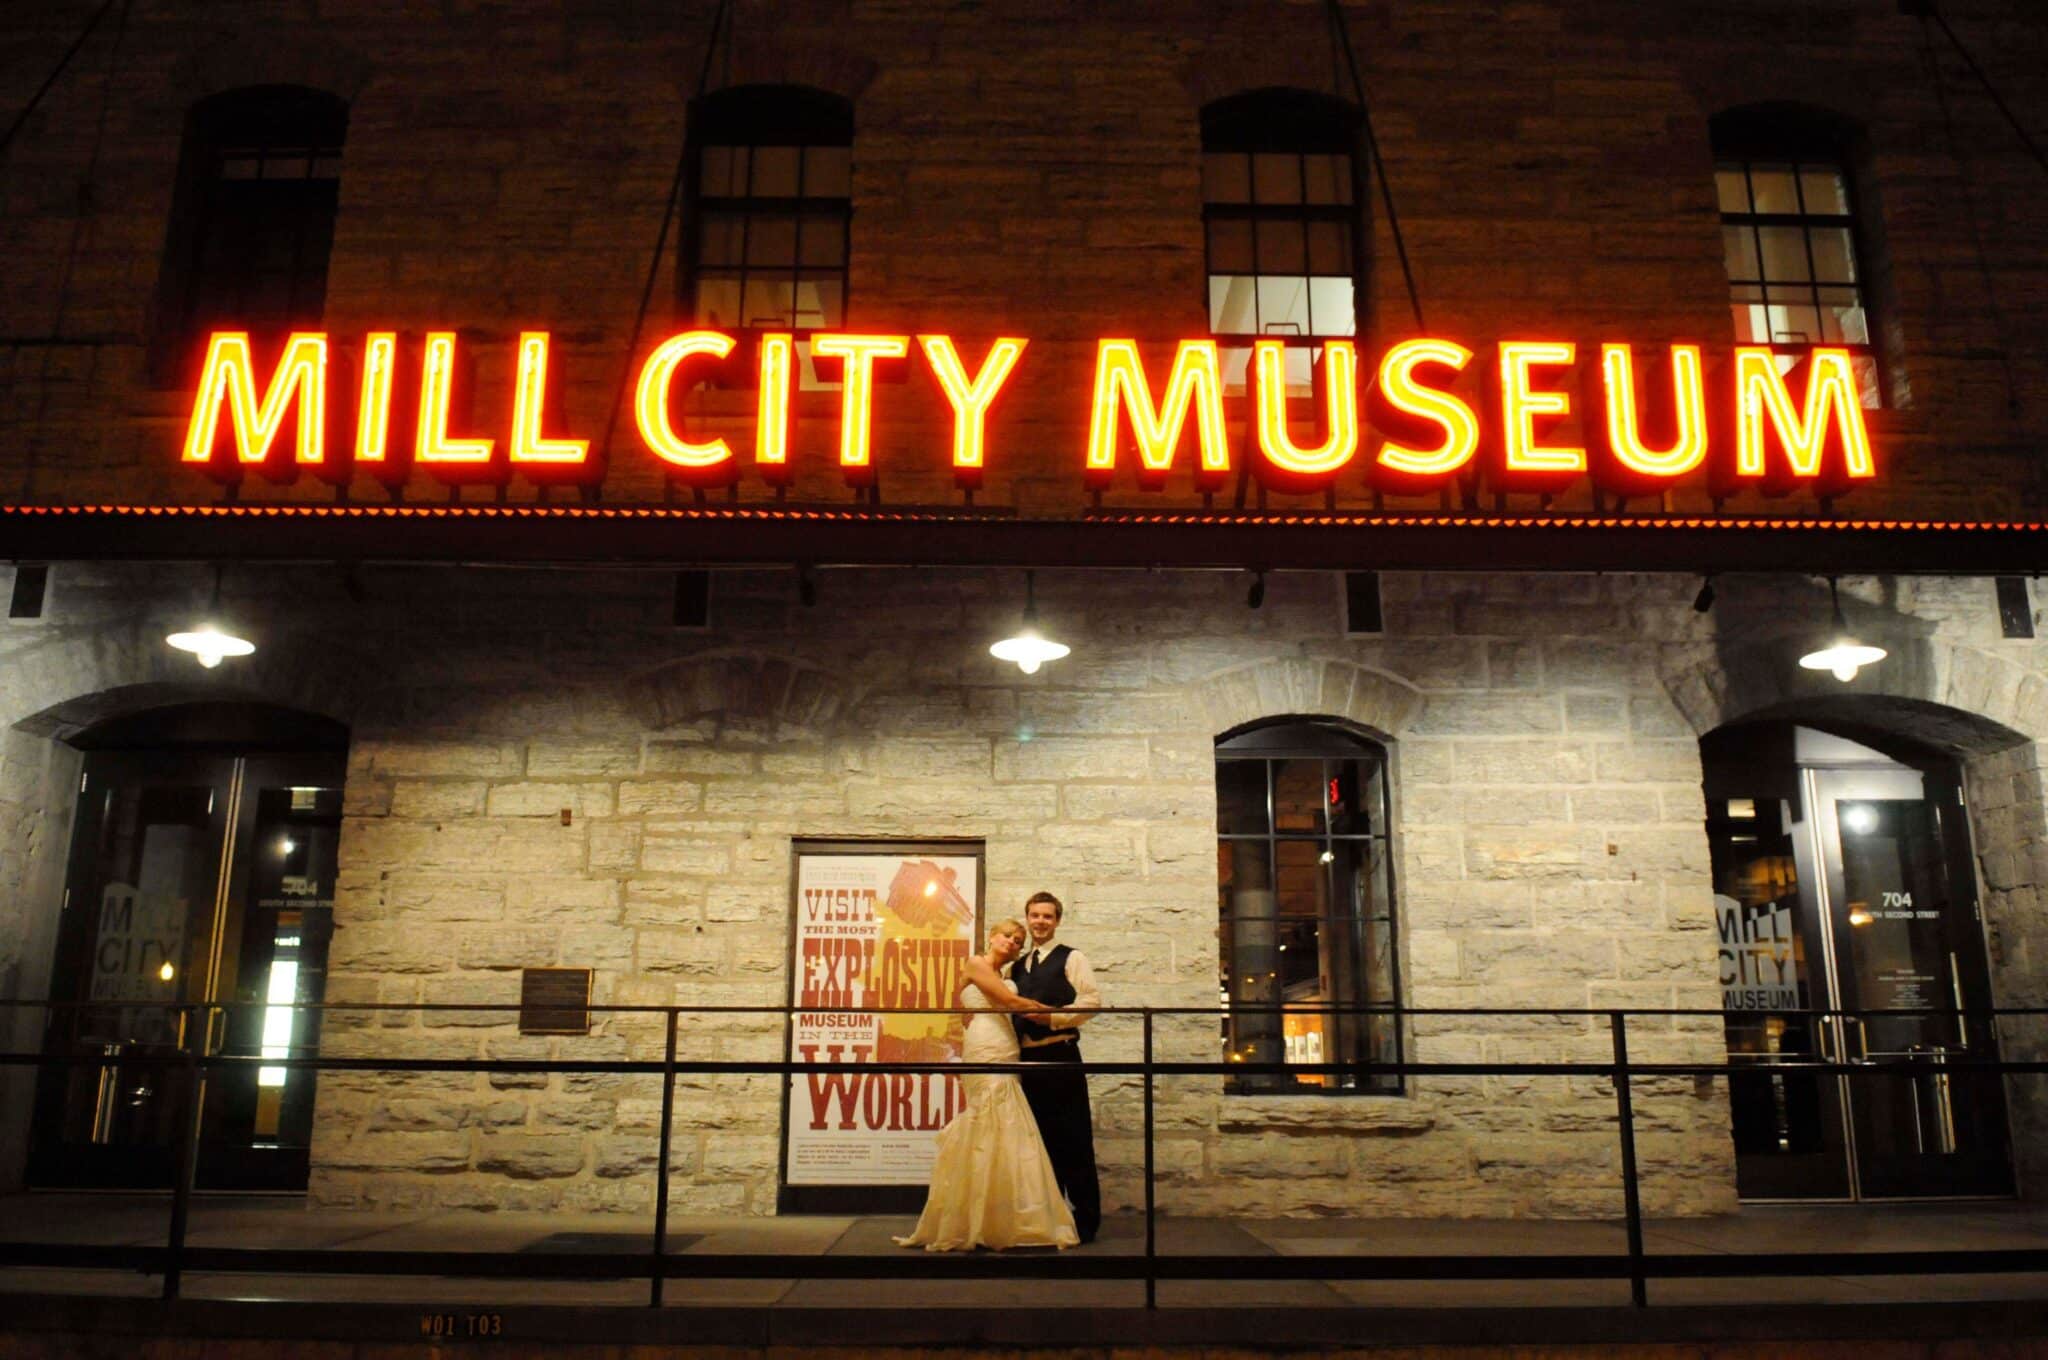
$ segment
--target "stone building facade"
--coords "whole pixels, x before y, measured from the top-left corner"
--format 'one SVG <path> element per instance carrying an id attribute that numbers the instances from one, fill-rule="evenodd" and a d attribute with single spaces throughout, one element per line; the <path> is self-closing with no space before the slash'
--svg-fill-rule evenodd
<path id="1" fill-rule="evenodd" d="M 981 841 L 988 920 L 1050 888 L 1115 1007 L 1158 1007 L 1157 1056 L 1210 1062 L 1218 1051 L 1218 738 L 1262 722 L 1312 716 L 1378 741 L 1389 760 L 1400 1005 L 1418 1010 L 1698 1010 L 1630 1023 L 1634 1060 L 1715 1063 L 1726 1058 L 1702 738 L 1746 721 L 1885 735 L 1961 769 L 1994 1004 L 2038 1004 L 2048 972 L 2048 647 L 2003 629 L 1993 580 L 1839 564 L 1848 621 L 1892 654 L 1848 686 L 1794 664 L 1828 597 L 1812 577 L 1722 563 L 1709 613 L 1692 570 L 1499 571 L 1485 558 L 1381 574 L 1382 627 L 1347 628 L 1342 570 L 1274 572 L 1261 608 L 1200 544 L 1148 571 L 1030 562 L 901 567 L 897 549 L 814 567 L 808 604 L 794 554 L 714 565 L 709 627 L 675 627 L 672 573 L 604 563 L 420 565 L 400 525 L 362 561 L 235 565 L 234 526 L 199 526 L 180 563 L 129 564 L 104 543 L 55 562 L 39 615 L 0 628 L 0 992 L 41 997 L 60 953 L 75 790 L 100 725 L 203 700 L 268 704 L 347 725 L 347 767 L 326 1003 L 321 1050 L 336 1056 L 658 1059 L 659 1016 L 599 1013 L 588 1037 L 521 1036 L 505 1012 L 407 1009 L 516 1002 L 523 968 L 589 966 L 597 1005 L 765 1007 L 683 1018 L 683 1060 L 778 1061 L 784 1056 L 794 840 Z M 642 286 L 657 300 L 641 344 L 674 328 L 677 247 L 652 255 L 695 87 L 810 86 L 854 107 L 849 327 L 1031 337 L 977 502 L 1056 522 L 1079 511 L 1079 413 L 1102 335 L 1159 344 L 1206 333 L 1200 113 L 1233 93 L 1279 87 L 1353 97 L 1323 4 L 951 8 L 854 2 L 827 5 L 414 7 L 320 3 L 136 8 L 87 44 L 0 162 L 0 248 L 22 279 L 0 302 L 0 500 L 16 506 L 213 503 L 219 488 L 176 462 L 192 392 L 151 376 L 158 284 L 187 108 L 235 86 L 306 85 L 349 105 L 323 323 L 335 335 L 451 328 L 478 347 L 475 411 L 510 409 L 516 332 L 551 328 L 567 426 L 596 438 L 620 400 Z M 1795 100 L 1851 119 L 1886 405 L 1868 416 L 1883 475 L 1832 506 L 1677 486 L 1654 513 L 2030 521 L 2043 513 L 2045 182 L 1948 50 L 1886 5 L 1722 1 L 1672 22 L 1637 5 L 1344 5 L 1431 334 L 1715 341 L 1730 327 L 1709 122 L 1722 109 Z M 1595 1216 L 1621 1204 L 1614 1093 L 1602 1077 L 1421 1075 L 1400 1096 L 1240 1095 L 1213 1077 L 1163 1083 L 1156 1112 L 1159 1205 L 1172 1213 Z M 642 1075 L 333 1073 L 319 1078 L 307 1193 L 324 1204 L 645 1210 L 652 1203 L 659 1083 Z M 773 1213 L 785 1112 L 775 1076 L 680 1078 L 672 1153 L 678 1211 Z M 1738 1201 L 1727 1085 L 1686 1075 L 1636 1083 L 1637 1153 L 1649 1212 L 1721 1213 Z M 1404 1054 L 1422 1063 L 1605 1062 L 1613 1042 L 1600 1016 L 1411 1015 Z M 945 405 L 914 382 L 890 387 L 872 505 L 952 505 Z M 2016 104 L 2041 108 L 2048 32 L 2024 5 L 1950 6 Z M 1143 1106 L 1135 1078 L 1095 1079 L 1097 1141 L 1112 1210 L 1142 1203 Z M 1373 188 L 1359 302 L 1361 345 L 1412 335 L 1393 228 Z M 790 501 L 843 504 L 834 392 L 798 395 Z M 257 655 L 204 672 L 160 641 L 204 600 L 218 559 L 221 601 L 262 638 Z M 1039 610 L 1074 654 L 1027 678 L 986 654 L 1018 608 L 1016 566 L 1036 566 Z M 661 505 L 681 499 L 620 427 L 600 503 Z M 2018 1187 L 2035 1183 L 2048 1111 L 2021 1079 L 2007 1089 Z M 564 503 L 526 482 L 448 492 L 416 471 L 407 503 Z M 737 444 L 752 439 L 753 393 L 696 392 L 690 414 Z M 8 18 L 17 50 L 56 59 L 85 12 Z M 1157 490 L 1112 483 L 1106 507 L 1193 509 L 1201 496 L 1185 469 Z M 1091 1059 L 1136 1061 L 1139 1019 L 1107 1015 L 1088 1026 Z M 323 484 L 249 478 L 238 504 L 334 502 Z M 1503 493 L 1495 508 L 1533 515 L 1591 508 L 1584 482 L 1549 498 Z M 24 1117 L 0 1132 L 0 1177 L 19 1177 L 35 1132 Z M 1405 503 L 1348 481 L 1330 499 L 1349 510 Z M 1258 492 L 1259 510 L 1314 512 L 1324 497 Z M 749 473 L 733 501 L 772 510 L 771 488 Z M 2008 1056 L 2033 1053 L 2037 1029 L 2007 1026 Z M 1348 567 L 1379 568 L 1369 528 Z M 387 496 L 358 473 L 352 504 Z"/>

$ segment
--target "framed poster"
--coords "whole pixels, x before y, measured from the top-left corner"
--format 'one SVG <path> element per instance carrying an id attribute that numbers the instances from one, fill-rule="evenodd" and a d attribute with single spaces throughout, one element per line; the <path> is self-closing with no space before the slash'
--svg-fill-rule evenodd
<path id="1" fill-rule="evenodd" d="M 967 959 L 979 936 L 984 856 L 982 842 L 799 842 L 793 843 L 790 1018 L 787 1046 L 790 1061 L 855 1062 L 959 1062 L 965 1027 L 964 1015 L 859 1015 L 869 1008 L 941 1008 L 956 1005 Z M 913 1212 L 921 1205 L 934 1154 L 934 1137 L 963 1105 L 961 1080 L 951 1073 L 793 1073 L 785 1090 L 781 1212 Z"/>

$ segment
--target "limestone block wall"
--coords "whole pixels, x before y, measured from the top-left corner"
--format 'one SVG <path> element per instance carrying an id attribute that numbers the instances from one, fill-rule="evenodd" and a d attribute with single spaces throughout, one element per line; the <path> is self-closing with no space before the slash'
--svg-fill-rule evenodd
<path id="1" fill-rule="evenodd" d="M 786 572 L 718 574 L 709 632 L 672 629 L 668 578 L 652 573 L 367 569 L 359 604 L 314 568 L 230 577 L 229 602 L 265 641 L 247 667 L 202 674 L 160 644 L 190 593 L 146 569 L 61 567 L 45 629 L 0 629 L 7 743 L 0 799 L 54 809 L 65 724 L 170 699 L 240 696 L 295 704 L 346 719 L 353 731 L 328 1001 L 396 1006 L 329 1016 L 325 1052 L 403 1057 L 658 1057 L 662 1034 L 650 1016 L 604 1016 L 587 1038 L 526 1038 L 480 1004 L 513 1002 L 525 965 L 591 965 L 599 1004 L 776 1007 L 784 1001 L 792 837 L 970 837 L 985 842 L 989 912 L 1010 911 L 1041 886 L 1068 901 L 1067 936 L 1094 957 L 1112 1005 L 1189 1007 L 1156 1027 L 1159 1057 L 1209 1059 L 1217 1053 L 1214 738 L 1259 718 L 1311 714 L 1349 721 L 1385 741 L 1393 764 L 1402 999 L 1413 1008 L 1709 1008 L 1718 1004 L 1697 734 L 1750 713 L 1854 712 L 1970 756 L 1975 821 L 2005 1002 L 2039 993 L 2039 746 L 2018 739 L 2048 662 L 2039 644 L 1999 639 L 1989 582 L 1846 582 L 1851 619 L 1896 655 L 1849 690 L 1795 671 L 1786 655 L 1823 599 L 1808 582 L 1726 579 L 1714 614 L 1694 614 L 1685 577 L 1389 575 L 1383 636 L 1345 637 L 1334 576 L 1277 574 L 1258 612 L 1230 573 L 1040 573 L 1040 611 L 1075 654 L 1028 679 L 984 651 L 1016 618 L 1020 581 L 998 573 L 826 572 L 811 610 Z M 1601 1079 L 1425 1078 L 1400 1097 L 1224 1097 L 1215 1078 L 1176 1079 L 1158 1093 L 1160 1204 L 1170 1212 L 1585 1215 L 1616 1212 L 1620 1185 L 1612 1090 Z M 650 1204 L 659 1094 L 647 1077 L 330 1074 L 321 1083 L 312 1191 L 319 1203 L 644 1209 Z M 769 1212 L 774 1200 L 783 1101 L 772 1077 L 719 1075 L 680 1082 L 673 1150 L 679 1211 Z M 1735 1195 L 1725 1101 L 1713 1083 L 1643 1082 L 1635 1096 L 1646 1205 L 1663 1214 L 1726 1210 Z M 1605 1018 L 1415 1016 L 1407 1050 L 1422 1061 L 1606 1060 Z M 1097 1079 L 1098 1143 L 1112 1205 L 1140 1199 L 1142 1103 L 1134 1080 Z M 678 1040 L 685 1059 L 776 1060 L 783 1050 L 779 1017 L 728 1013 L 685 1018 Z M 1631 1022 L 1632 1057 L 1715 1060 L 1722 1054 L 1718 1019 Z M 0 850 L 34 878 L 63 848 L 15 817 Z M 1105 1016 L 1090 1027 L 1090 1057 L 1138 1058 L 1137 1021 Z M 54 893 L 8 901 L 7 939 L 49 934 Z M 23 955 L 16 986 L 39 992 L 49 961 Z"/>

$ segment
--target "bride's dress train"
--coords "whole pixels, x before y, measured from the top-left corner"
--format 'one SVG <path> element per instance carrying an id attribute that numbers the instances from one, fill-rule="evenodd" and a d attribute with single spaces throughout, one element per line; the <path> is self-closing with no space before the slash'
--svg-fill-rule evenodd
<path id="1" fill-rule="evenodd" d="M 940 1132 L 927 1202 L 912 1234 L 894 1239 L 901 1246 L 920 1246 L 932 1251 L 1031 1246 L 1073 1246 L 1079 1238 L 1017 1076 L 1009 1074 L 963 1075 L 966 1107 Z M 962 991 L 962 1005 L 975 1010 L 967 1029 L 961 1057 L 967 1062 L 1014 1062 L 1020 1054 L 1015 1032 L 1006 1014 L 990 1010 L 980 989 L 969 983 Z"/>

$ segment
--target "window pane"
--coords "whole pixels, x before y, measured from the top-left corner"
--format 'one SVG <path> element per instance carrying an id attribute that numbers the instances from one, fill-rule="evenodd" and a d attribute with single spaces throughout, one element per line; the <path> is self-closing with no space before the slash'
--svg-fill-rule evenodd
<path id="1" fill-rule="evenodd" d="M 753 170 L 749 191 L 752 197 L 795 197 L 798 191 L 798 172 L 801 148 L 784 146 L 761 146 L 753 148 Z"/>
<path id="2" fill-rule="evenodd" d="M 1823 288 L 1819 290 L 1824 338 L 1830 341 L 1841 341 L 1857 344 L 1869 344 L 1867 323 L 1857 290 L 1846 288 Z"/>
<path id="3" fill-rule="evenodd" d="M 1767 282 L 1804 281 L 1810 277 L 1804 230 L 1796 227 L 1765 227 L 1759 229 L 1764 278 Z"/>
<path id="4" fill-rule="evenodd" d="M 1252 273 L 1255 267 L 1252 256 L 1252 224 L 1246 219 L 1221 219 L 1210 221 L 1207 226 L 1208 246 L 1208 271 L 1212 274 Z"/>
<path id="5" fill-rule="evenodd" d="M 739 215 L 714 213 L 705 215 L 700 225 L 699 250 L 699 263 L 708 266 L 737 265 L 741 263 L 742 238 L 745 219 Z"/>
<path id="6" fill-rule="evenodd" d="M 810 197 L 847 198 L 851 196 L 851 150 L 846 147 L 811 147 L 804 151 L 804 194 Z"/>
<path id="7" fill-rule="evenodd" d="M 793 266 L 796 261 L 796 218 L 779 215 L 756 215 L 749 220 L 746 243 L 746 260 L 750 266 Z"/>
<path id="8" fill-rule="evenodd" d="M 1789 165 L 1760 165 L 1751 166 L 1750 179 L 1754 200 L 1754 212 L 1761 214 L 1797 214 L 1799 209 L 1793 172 Z"/>
<path id="9" fill-rule="evenodd" d="M 1341 222 L 1312 222 L 1307 224 L 1308 252 L 1307 272 L 1314 274 L 1350 276 L 1353 267 L 1350 251 L 1348 224 Z"/>
<path id="10" fill-rule="evenodd" d="M 1302 277 L 1261 278 L 1257 279 L 1259 333 L 1263 335 L 1306 335 L 1308 330 L 1307 279 Z"/>
<path id="11" fill-rule="evenodd" d="M 1768 308 L 1771 342 L 1776 343 L 1791 343 L 1806 344 L 1819 342 L 1822 336 L 1818 310 L 1810 304 L 1784 305 L 1773 302 Z"/>
<path id="12" fill-rule="evenodd" d="M 732 160 L 735 149 L 721 146 L 707 146 L 702 149 L 700 160 L 700 196 L 735 196 L 732 180 Z"/>
<path id="13" fill-rule="evenodd" d="M 1325 831 L 1323 766 L 1321 760 L 1283 760 L 1274 762 L 1274 828 L 1277 834 L 1308 834 L 1320 836 Z"/>
<path id="14" fill-rule="evenodd" d="M 223 155 L 219 171 L 219 179 L 254 179 L 259 177 L 261 172 L 261 154 L 252 151 L 245 153 L 230 152 Z"/>
<path id="15" fill-rule="evenodd" d="M 1309 285 L 1312 333 L 1321 336 L 1350 336 L 1356 333 L 1353 281 L 1350 277 L 1335 278 L 1310 278 Z"/>
<path id="16" fill-rule="evenodd" d="M 1761 277 L 1754 230 L 1748 225 L 1723 227 L 1724 255 L 1728 275 L 1731 280 L 1754 280 Z"/>
<path id="17" fill-rule="evenodd" d="M 310 156 L 308 151 L 272 149 L 266 152 L 263 162 L 262 177 L 268 179 L 296 180 L 307 178 Z"/>
<path id="18" fill-rule="evenodd" d="M 1839 170 L 1832 167 L 1801 167 L 1799 178 L 1806 213 L 1820 215 L 1847 215 L 1849 211 L 1844 181 Z"/>
<path id="19" fill-rule="evenodd" d="M 1307 271 L 1304 224 L 1297 220 L 1261 220 L 1256 225 L 1257 272 L 1264 274 L 1303 274 Z"/>
<path id="20" fill-rule="evenodd" d="M 800 263 L 809 266 L 839 266 L 845 263 L 847 221 L 838 214 L 809 214 L 801 220 L 801 236 Z"/>
<path id="21" fill-rule="evenodd" d="M 1820 281 L 1827 282 L 1850 283 L 1856 280 L 1853 244 L 1848 230 L 1839 228 L 1815 228 L 1810 233 L 1815 274 Z"/>
<path id="22" fill-rule="evenodd" d="M 1378 784 L 1374 778 L 1379 763 L 1356 760 L 1334 760 L 1327 763 L 1326 774 L 1331 786 L 1331 829 L 1333 835 L 1370 835 L 1380 822 L 1377 804 Z"/>
<path id="23" fill-rule="evenodd" d="M 1861 405 L 1868 409 L 1879 409 L 1882 405 L 1882 390 L 1878 365 L 1874 356 L 1864 354 L 1852 355 L 1852 367 L 1857 378 Z"/>
<path id="24" fill-rule="evenodd" d="M 1351 202 L 1351 162 L 1347 155 L 1326 155 L 1304 156 L 1305 201 L 1312 204 L 1341 204 Z"/>
<path id="25" fill-rule="evenodd" d="M 1221 835 L 1247 834 L 1264 835 L 1268 831 L 1266 797 L 1266 763 L 1261 760 L 1218 761 L 1216 769 L 1218 800 L 1218 830 Z"/>
<path id="26" fill-rule="evenodd" d="M 696 288 L 695 316 L 698 323 L 707 328 L 737 327 L 741 324 L 740 301 L 740 280 L 735 276 L 707 275 L 698 277 Z"/>
<path id="27" fill-rule="evenodd" d="M 835 329 L 843 324 L 845 283 L 843 276 L 836 273 L 806 273 L 800 276 L 796 288 L 796 303 L 793 324 L 799 328 Z"/>
<path id="28" fill-rule="evenodd" d="M 1203 157 L 1203 191 L 1205 203 L 1247 203 L 1250 199 L 1249 158 L 1241 153 L 1206 153 Z"/>
<path id="29" fill-rule="evenodd" d="M 1724 213 L 1747 213 L 1749 209 L 1748 192 L 1744 172 L 1741 164 L 1725 165 L 1716 168 L 1715 176 L 1719 210 Z"/>
<path id="30" fill-rule="evenodd" d="M 1762 304 L 1763 296 L 1762 289 L 1754 285 L 1741 285 L 1731 289 L 1734 328 L 1737 340 L 1744 343 L 1769 343 L 1767 320 Z"/>
<path id="31" fill-rule="evenodd" d="M 1255 282 L 1250 276 L 1213 276 L 1209 279 L 1210 301 L 1210 330 L 1217 334 L 1251 334 L 1256 332 L 1256 305 Z"/>
<path id="32" fill-rule="evenodd" d="M 1288 204 L 1302 202 L 1300 155 L 1293 153 L 1261 153 L 1253 156 L 1254 201 L 1261 204 Z"/>
<path id="33" fill-rule="evenodd" d="M 793 326 L 792 280 L 786 278 L 751 275 L 745 279 L 742 326 L 749 328 Z"/>
<path id="34" fill-rule="evenodd" d="M 317 179 L 334 180 L 339 178 L 340 170 L 340 160 L 339 155 L 319 155 L 315 160 L 311 171 L 312 177 Z"/>

